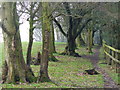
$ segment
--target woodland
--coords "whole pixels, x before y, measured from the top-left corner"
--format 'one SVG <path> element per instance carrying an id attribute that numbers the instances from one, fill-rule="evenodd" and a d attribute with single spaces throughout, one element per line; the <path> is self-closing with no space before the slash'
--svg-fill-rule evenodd
<path id="1" fill-rule="evenodd" d="M 3 42 L 0 42 L 0 84 L 1 88 L 52 88 L 59 88 L 60 90 L 63 88 L 68 88 L 68 90 L 84 88 L 114 88 L 117 90 L 120 88 L 120 18 L 119 20 L 120 11 L 119 2 L 34 2 L 26 1 L 22 2 L 18 1 L 19 2 L 0 2 L 0 25 L 2 32 L 0 35 L 1 36 L 2 34 Z M 21 39 L 20 30 L 20 25 L 24 24 L 23 20 L 29 22 L 29 31 L 28 35 L 29 41 L 24 43 Z"/>

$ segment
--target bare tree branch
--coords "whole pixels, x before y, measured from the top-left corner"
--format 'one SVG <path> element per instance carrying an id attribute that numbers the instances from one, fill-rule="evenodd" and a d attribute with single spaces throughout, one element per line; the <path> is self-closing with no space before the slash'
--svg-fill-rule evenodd
<path id="1" fill-rule="evenodd" d="M 67 35 L 63 30 L 61 26 L 55 18 L 53 19 L 56 24 L 61 32 L 66 38 L 67 36 Z"/>
<path id="2" fill-rule="evenodd" d="M 82 31 L 84 27 L 85 29 L 85 27 L 92 19 L 91 18 L 89 19 L 81 26 L 79 30 L 76 34 L 74 38 L 78 38 L 77 37 Z"/>

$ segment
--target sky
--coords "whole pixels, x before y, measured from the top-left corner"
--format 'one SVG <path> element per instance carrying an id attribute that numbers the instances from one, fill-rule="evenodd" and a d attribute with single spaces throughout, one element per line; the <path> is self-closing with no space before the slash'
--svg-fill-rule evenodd
<path id="1" fill-rule="evenodd" d="M 27 18 L 27 15 L 22 15 L 24 16 L 20 18 L 20 23 L 24 23 L 19 26 L 19 27 L 21 38 L 22 41 L 25 42 L 23 41 L 28 41 L 29 35 L 29 22 L 24 19 L 25 18 Z M 0 42 L 3 42 L 2 31 L 1 26 L 0 29 Z M 0 23 L 1 21 L 1 14 L 0 15 Z M 0 13 L 1 13 L 1 9 L 0 8 Z M 1 4 L 0 6 L 1 8 Z M 0 0 L 0 1 L 1 1 L 2 0 Z"/>
<path id="2" fill-rule="evenodd" d="M 27 41 L 29 40 L 29 23 L 30 22 L 26 21 L 24 23 L 20 25 L 20 31 L 21 41 L 24 41 L 22 42 Z"/>
<path id="3" fill-rule="evenodd" d="M 29 23 L 30 22 L 26 21 L 24 23 L 20 25 L 19 29 L 20 31 L 21 41 L 24 42 L 29 40 Z M 2 30 L 0 26 L 0 42 L 3 42 Z M 1 19 L 0 18 L 0 20 L 1 20 Z"/>

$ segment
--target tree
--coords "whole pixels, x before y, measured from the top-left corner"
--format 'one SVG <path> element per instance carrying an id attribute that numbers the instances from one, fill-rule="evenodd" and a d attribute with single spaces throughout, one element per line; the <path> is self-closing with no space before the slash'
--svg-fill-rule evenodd
<path id="1" fill-rule="evenodd" d="M 35 15 L 39 9 L 40 8 L 40 4 L 39 3 L 37 7 L 35 5 L 36 1 L 35 3 L 31 2 L 31 3 L 30 7 L 31 5 L 30 9 L 30 13 L 29 16 L 30 14 L 29 21 L 29 26 L 30 24 L 29 33 L 29 40 L 27 52 L 27 65 L 31 66 L 30 65 L 31 59 L 31 54 L 33 41 L 33 31 L 35 28 L 34 23 L 35 25 L 35 19 L 36 15 Z M 32 10 L 36 7 L 37 9 L 36 10 Z"/>
<path id="2" fill-rule="evenodd" d="M 114 36 L 115 30 L 113 29 L 112 28 L 113 23 L 116 22 L 117 18 L 118 20 L 118 3 L 114 2 L 115 3 L 111 3 L 107 2 L 109 3 L 102 3 L 98 6 L 100 7 L 94 10 L 94 16 L 93 16 L 96 20 L 96 24 L 98 24 L 98 27 L 97 28 L 99 32 L 99 37 L 100 41 L 99 44 L 102 45 L 102 40 L 104 39 L 108 45 L 110 45 L 114 47 L 114 41 L 117 39 L 113 38 Z M 112 44 L 113 42 L 113 46 Z"/>
<path id="3" fill-rule="evenodd" d="M 63 3 L 64 8 L 66 12 L 67 13 L 62 13 L 59 15 L 63 15 L 67 16 L 67 22 L 65 23 L 68 23 L 68 28 L 67 33 L 65 33 L 62 27 L 59 22 L 58 22 L 56 18 L 54 18 L 54 21 L 59 28 L 59 29 L 62 33 L 67 39 L 67 45 L 64 52 L 62 54 L 74 56 L 79 56 L 75 51 L 76 46 L 75 41 L 75 40 L 78 36 L 79 35 L 80 35 L 82 31 L 85 27 L 91 20 L 90 16 L 88 19 L 87 15 L 89 15 L 89 14 L 93 8 L 94 7 L 90 8 L 85 8 L 84 11 L 82 7 L 82 10 L 78 4 L 79 7 L 81 9 L 77 9 L 78 7 L 76 7 L 78 5 L 76 3 L 74 4 L 65 2 L 66 3 Z M 85 6 L 87 7 L 90 5 L 88 4 L 89 5 L 83 4 L 82 4 L 78 3 L 83 7 Z M 75 9 L 72 8 L 74 7 Z M 74 5 L 75 5 L 76 5 L 75 7 Z M 72 11 L 73 9 L 73 13 Z"/>
<path id="4" fill-rule="evenodd" d="M 27 15 L 28 17 L 27 16 L 27 21 L 29 21 L 29 27 L 30 25 L 29 30 L 29 41 L 27 51 L 27 56 L 26 61 L 27 59 L 27 64 L 30 68 L 30 63 L 32 58 L 31 57 L 32 48 L 33 42 L 33 32 L 36 27 L 38 24 L 37 22 L 39 21 L 40 15 L 38 15 L 38 14 L 40 10 L 39 10 L 41 5 L 40 4 L 39 2 L 21 2 L 19 3 L 21 7 L 21 9 L 19 9 L 19 13 L 22 13 L 23 15 L 23 13 Z"/>
<path id="5" fill-rule="evenodd" d="M 38 79 L 38 83 L 40 81 L 41 82 L 50 81 L 50 79 L 48 75 L 48 68 L 49 54 L 49 49 L 50 35 L 50 31 L 51 25 L 50 27 L 51 22 L 50 24 L 50 17 L 51 19 L 50 15 L 49 4 L 48 2 L 42 2 L 42 27 L 43 37 L 43 41 L 42 56 L 40 70 L 39 74 L 40 72 Z"/>
<path id="6" fill-rule="evenodd" d="M 49 44 L 49 61 L 54 61 L 54 62 L 58 61 L 53 54 L 53 53 L 57 52 L 55 50 L 55 46 L 54 33 L 54 29 L 52 19 L 50 21 L 50 36 L 49 41 L 50 39 Z"/>
<path id="7" fill-rule="evenodd" d="M 91 53 L 92 53 L 92 30 L 90 29 L 88 29 L 88 52 Z"/>
<path id="8" fill-rule="evenodd" d="M 5 60 L 4 69 L 7 71 L 4 71 L 3 76 L 4 77 L 5 77 L 3 81 L 4 84 L 4 82 L 9 83 L 14 83 L 19 82 L 24 83 L 33 81 L 34 76 L 33 75 L 30 71 L 28 67 L 26 65 L 23 57 L 21 41 L 20 37 L 19 28 L 18 19 L 16 9 L 16 3 L 14 2 L 4 2 L 6 3 L 2 3 L 2 26 L 4 42 L 4 48 L 5 56 Z"/>
<path id="9" fill-rule="evenodd" d="M 53 21 L 51 19 L 51 45 L 50 43 L 51 48 L 49 49 L 51 49 L 51 53 L 56 53 L 55 47 L 55 43 L 54 30 Z"/>
<path id="10" fill-rule="evenodd" d="M 79 37 L 76 38 L 76 44 L 78 47 L 83 46 L 85 46 L 85 42 L 82 37 L 81 34 L 77 36 Z"/>

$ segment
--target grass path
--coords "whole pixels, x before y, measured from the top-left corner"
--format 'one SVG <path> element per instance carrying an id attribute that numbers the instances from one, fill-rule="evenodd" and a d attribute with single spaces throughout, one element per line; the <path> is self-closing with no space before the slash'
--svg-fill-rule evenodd
<path id="1" fill-rule="evenodd" d="M 99 59 L 100 61 L 99 55 L 100 51 L 99 53 L 99 47 L 97 47 L 94 51 L 95 54 L 91 55 L 86 55 L 82 57 L 85 58 L 89 58 L 93 65 L 93 68 L 94 66 L 96 70 L 100 72 L 103 76 L 104 82 L 104 88 L 118 88 L 118 87 L 111 77 L 109 75 L 107 72 L 104 72 L 106 71 L 98 66 Z"/>

